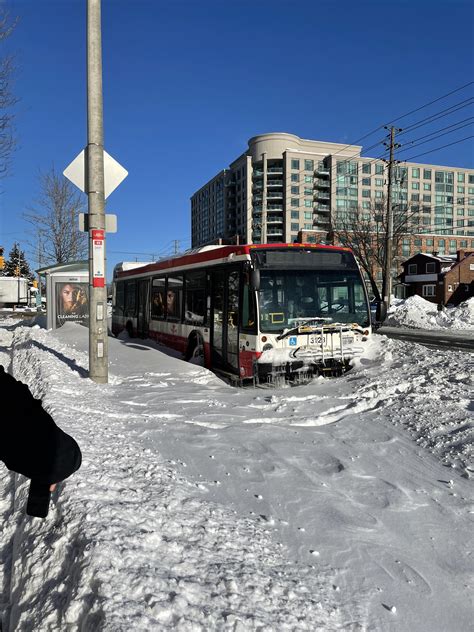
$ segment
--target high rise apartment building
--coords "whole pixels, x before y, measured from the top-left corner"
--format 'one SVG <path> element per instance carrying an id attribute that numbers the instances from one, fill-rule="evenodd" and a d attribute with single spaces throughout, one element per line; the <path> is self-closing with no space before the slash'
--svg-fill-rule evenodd
<path id="1" fill-rule="evenodd" d="M 384 160 L 361 156 L 362 146 L 307 140 L 285 133 L 270 133 L 251 138 L 246 151 L 193 195 L 191 199 L 192 247 L 219 241 L 249 243 L 295 242 L 301 235 L 304 242 L 325 240 L 329 231 L 357 208 L 372 214 L 386 207 L 388 175 Z M 400 255 L 406 257 L 419 251 L 448 254 L 460 249 L 474 247 L 474 170 L 445 166 L 402 162 L 395 167 L 392 190 L 393 213 L 409 211 L 417 230 L 403 239 Z"/>

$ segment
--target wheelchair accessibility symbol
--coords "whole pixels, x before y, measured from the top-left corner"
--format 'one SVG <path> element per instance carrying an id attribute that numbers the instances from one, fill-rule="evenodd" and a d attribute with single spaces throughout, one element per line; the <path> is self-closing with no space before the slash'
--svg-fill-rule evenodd
<path id="1" fill-rule="evenodd" d="M 289 345 L 292 346 L 296 346 L 297 344 L 297 337 L 295 336 L 291 336 L 293 337 L 289 337 Z"/>

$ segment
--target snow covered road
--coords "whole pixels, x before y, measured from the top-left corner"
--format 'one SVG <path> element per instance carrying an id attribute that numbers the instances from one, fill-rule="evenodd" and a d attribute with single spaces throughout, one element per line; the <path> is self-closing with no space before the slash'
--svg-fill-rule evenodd
<path id="1" fill-rule="evenodd" d="M 110 339 L 111 377 L 109 385 L 99 386 L 86 379 L 87 330 L 71 324 L 54 333 L 11 323 L 0 329 L 0 360 L 42 400 L 59 425 L 75 436 L 84 451 L 84 467 L 65 484 L 45 523 L 23 515 L 26 483 L 2 469 L 3 487 L 0 507 L 5 527 L 0 540 L 0 579 L 6 587 L 1 605 L 4 630 L 333 630 L 468 631 L 471 621 L 472 539 L 469 503 L 472 441 L 472 355 L 432 351 L 420 346 L 376 336 L 370 351 L 347 376 L 336 380 L 317 379 L 299 388 L 235 389 L 201 368 L 163 354 L 150 342 Z"/>

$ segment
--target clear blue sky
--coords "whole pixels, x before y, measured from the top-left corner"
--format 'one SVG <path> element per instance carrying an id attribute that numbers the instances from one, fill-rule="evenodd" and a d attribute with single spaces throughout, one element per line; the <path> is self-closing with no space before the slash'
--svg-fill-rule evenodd
<path id="1" fill-rule="evenodd" d="M 190 245 L 190 194 L 246 149 L 249 137 L 263 132 L 286 131 L 306 138 L 351 143 L 373 129 L 474 79 L 473 66 L 473 11 L 471 1 L 410 0 L 405 2 L 286 0 L 102 0 L 105 149 L 129 171 L 129 176 L 108 199 L 108 212 L 118 214 L 119 233 L 107 237 L 109 270 L 119 260 L 150 260 L 144 253 L 170 252 L 172 240 L 178 239 L 184 248 Z M 86 144 L 85 42 L 86 34 L 86 0 L 9 0 L 11 12 L 19 17 L 19 24 L 6 47 L 16 53 L 18 69 L 15 91 L 20 100 L 16 108 L 16 130 L 19 144 L 10 176 L 0 182 L 0 242 L 8 252 L 15 239 L 26 250 L 32 267 L 37 265 L 22 214 L 38 195 L 38 171 L 54 167 L 61 172 Z M 418 158 L 420 162 L 473 167 L 472 140 Z M 474 95 L 473 85 L 398 122 L 402 127 Z M 473 115 L 472 105 L 415 132 L 412 139 Z M 424 152 L 474 133 L 472 125 L 424 145 L 411 154 Z M 382 138 L 381 130 L 364 141 L 367 147 Z"/>

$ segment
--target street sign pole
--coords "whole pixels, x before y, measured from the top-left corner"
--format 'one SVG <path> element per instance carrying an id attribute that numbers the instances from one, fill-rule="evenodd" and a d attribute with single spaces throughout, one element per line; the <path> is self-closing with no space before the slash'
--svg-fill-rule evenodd
<path id="1" fill-rule="evenodd" d="M 105 242 L 105 217 L 104 156 L 102 79 L 101 24 L 101 0 L 87 0 L 87 96 L 88 118 L 88 142 L 86 156 L 86 190 L 88 197 L 89 229 L 89 377 L 97 383 L 108 383 L 107 300 Z"/>

